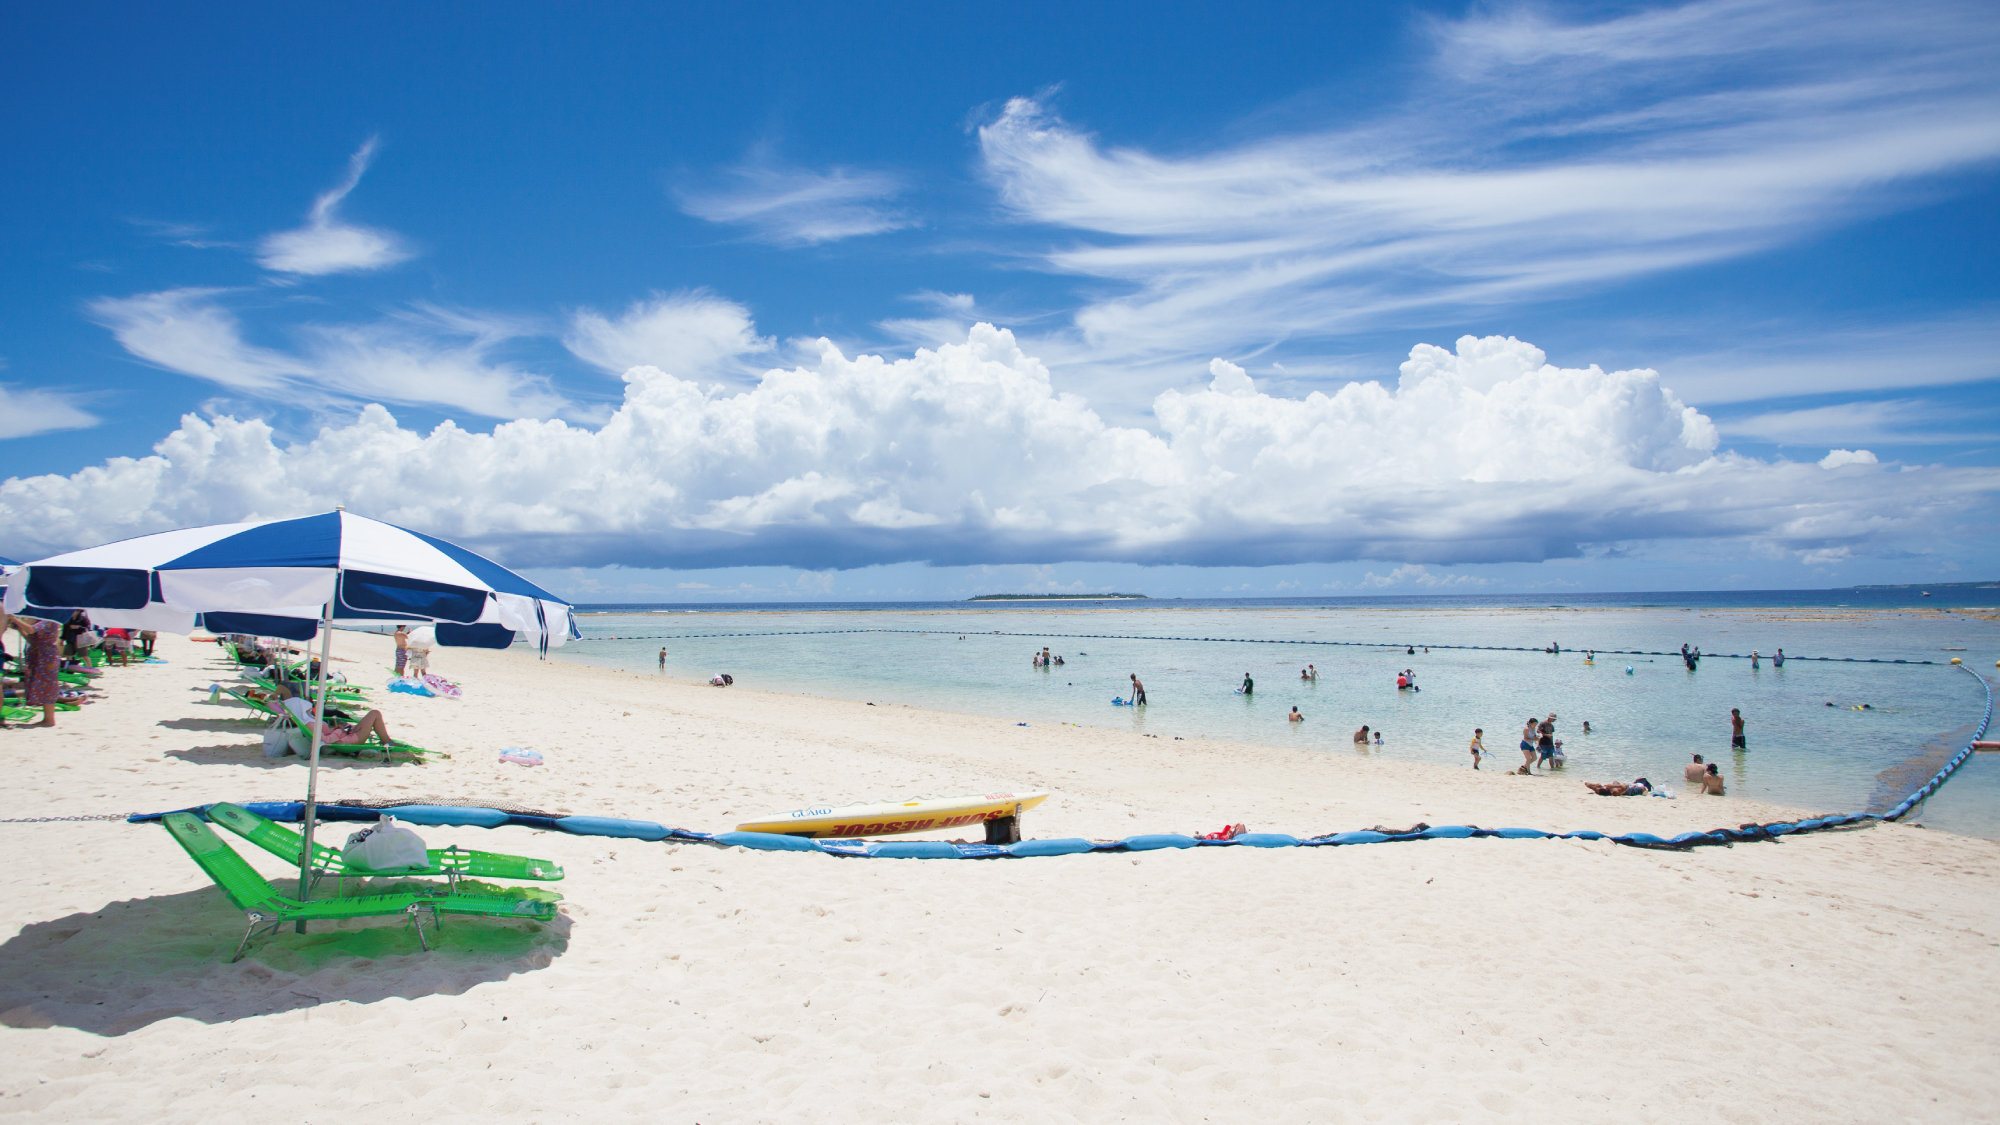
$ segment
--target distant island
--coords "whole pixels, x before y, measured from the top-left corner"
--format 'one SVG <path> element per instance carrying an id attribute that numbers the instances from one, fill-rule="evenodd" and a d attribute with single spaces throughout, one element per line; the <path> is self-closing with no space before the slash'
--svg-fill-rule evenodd
<path id="1" fill-rule="evenodd" d="M 1062 600 L 1107 600 L 1112 599 L 1145 600 L 1149 597 L 1143 594 L 1113 593 L 1092 595 L 1086 594 L 1045 594 L 991 594 L 972 597 L 967 601 L 994 601 L 1037 600 L 1041 601 Z"/>
<path id="2" fill-rule="evenodd" d="M 1917 583 L 1870 585 L 1862 585 L 1843 588 L 1855 590 L 1893 590 L 1906 589 L 1929 590 L 1968 589 L 1981 589 L 2000 588 L 2000 579 L 1986 581 L 1941 583 Z"/>

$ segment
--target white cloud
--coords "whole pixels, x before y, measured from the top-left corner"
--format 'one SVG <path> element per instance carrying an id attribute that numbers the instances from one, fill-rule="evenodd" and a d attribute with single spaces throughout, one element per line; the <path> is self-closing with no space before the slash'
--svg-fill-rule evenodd
<path id="1" fill-rule="evenodd" d="M 259 263 L 272 271 L 313 276 L 380 269 L 408 259 L 411 255 L 394 233 L 338 221 L 337 207 L 357 185 L 372 159 L 377 142 L 372 136 L 351 156 L 347 174 L 339 184 L 316 199 L 303 227 L 268 235 L 259 243 Z"/>
<path id="2" fill-rule="evenodd" d="M 1475 587 L 1489 584 L 1489 579 L 1464 574 L 1444 575 L 1433 573 L 1424 564 L 1408 564 L 1395 568 L 1388 576 L 1380 576 L 1371 571 L 1367 572 L 1358 584 L 1364 588 L 1389 588 L 1404 585 L 1411 585 L 1428 588 Z"/>
<path id="3" fill-rule="evenodd" d="M 747 308 L 702 290 L 665 295 L 655 294 L 630 306 L 615 319 L 587 308 L 576 311 L 563 341 L 572 354 L 609 373 L 620 374 L 633 367 L 651 366 L 687 379 L 741 376 L 750 371 L 746 357 L 772 350 L 773 342 L 756 334 Z"/>
<path id="4" fill-rule="evenodd" d="M 2000 90 L 1989 79 L 2000 60 L 1998 25 L 1981 4 L 1801 5 L 1783 0 L 1707 0 L 1569 23 L 1535 9 L 1484 10 L 1430 24 L 1436 53 L 1406 104 L 1381 118 L 1170 155 L 1109 145 L 1057 117 L 1037 98 L 1017 98 L 978 132 L 984 168 L 1015 218 L 1075 232 L 1040 256 L 1047 268 L 1120 285 L 1076 315 L 1078 356 L 1128 368 L 1407 321 L 1413 309 L 1471 309 L 1530 297 L 1582 293 L 1653 272 L 1752 253 L 1819 228 L 1904 205 L 1941 178 L 2000 158 Z"/>
<path id="5" fill-rule="evenodd" d="M 1910 323 L 1877 325 L 1859 329 L 1785 336 L 1760 333 L 1740 348 L 1674 358 L 1659 365 L 1691 402 L 1717 404 L 1793 396 L 1951 385 L 2000 379 L 2000 310 L 1988 307 L 1970 315 Z"/>
<path id="6" fill-rule="evenodd" d="M 1879 463 L 1877 458 L 1870 450 L 1861 450 L 1833 449 L 1817 463 L 1824 469 L 1832 469 L 1852 465 L 1875 465 Z"/>
<path id="7" fill-rule="evenodd" d="M 1508 338 L 1462 339 L 1455 351 L 1419 345 L 1392 386 L 1370 381 L 1302 398 L 1169 389 L 1154 400 L 1158 432 L 1109 425 L 1080 397 L 1055 392 L 1046 369 L 1006 332 L 980 324 L 961 342 L 899 360 L 845 355 L 823 340 L 816 364 L 767 372 L 752 390 L 722 394 L 645 366 L 628 371 L 623 405 L 595 432 L 558 421 L 512 420 L 483 435 L 448 423 L 427 434 L 405 430 L 379 405 L 303 444 L 279 449 L 264 422 L 190 417 L 147 458 L 115 460 L 73 475 L 17 478 L 0 483 L 0 523 L 26 535 L 20 547 L 52 550 L 181 525 L 324 510 L 334 504 L 494 550 L 516 564 L 697 568 L 758 563 L 823 570 L 905 560 L 958 564 L 1083 560 L 1242 565 L 1370 559 L 1434 565 L 1574 556 L 1583 544 L 1749 538 L 1781 551 L 1872 550 L 1931 536 L 1992 507 L 2000 470 L 1931 468 L 1915 491 L 1888 465 L 1850 464 L 1831 474 L 1812 465 L 1717 454 L 1714 426 L 1662 387 L 1653 371 L 1553 368 L 1534 347 Z"/>
<path id="8" fill-rule="evenodd" d="M 112 331 L 114 338 L 130 353 L 157 366 L 207 379 L 233 389 L 267 394 L 285 387 L 289 380 L 309 375 L 308 365 L 282 353 L 245 344 L 237 317 L 216 301 L 224 290 L 183 288 L 120 298 L 100 298 L 87 306 L 94 320 Z"/>
<path id="9" fill-rule="evenodd" d="M 1793 410 L 1768 412 L 1722 422 L 1721 427 L 1725 433 L 1776 443 L 1813 445 L 1835 442 L 1888 442 L 1916 444 L 1991 440 L 1990 420 L 1917 399 L 1851 402 Z"/>
<path id="10" fill-rule="evenodd" d="M 248 344 L 236 315 L 220 302 L 224 290 L 183 289 L 93 301 L 89 311 L 131 354 L 160 367 L 216 382 L 234 390 L 318 406 L 342 397 L 394 403 L 437 405 L 500 418 L 549 417 L 568 406 L 544 378 L 490 358 L 490 352 L 529 330 L 508 320 L 428 308 L 367 324 L 309 325 L 299 330 L 301 348 L 295 353 Z"/>
<path id="11" fill-rule="evenodd" d="M 747 226 L 764 240 L 782 244 L 813 245 L 913 226 L 914 221 L 889 204 L 902 190 L 901 180 L 885 172 L 837 168 L 821 172 L 780 166 L 761 150 L 749 161 L 727 172 L 727 186 L 680 191 L 679 196 L 683 211 L 711 222 Z"/>
<path id="12" fill-rule="evenodd" d="M 73 396 L 40 388 L 24 388 L 0 383 L 0 440 L 30 436 L 41 433 L 88 428 L 99 424 L 100 419 L 76 405 Z"/>

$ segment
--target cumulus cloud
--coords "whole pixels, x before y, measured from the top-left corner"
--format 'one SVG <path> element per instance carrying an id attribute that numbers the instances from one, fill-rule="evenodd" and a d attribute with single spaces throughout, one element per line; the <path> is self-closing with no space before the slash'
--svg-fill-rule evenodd
<path id="1" fill-rule="evenodd" d="M 813 245 L 914 226 L 914 221 L 890 204 L 903 191 L 900 179 L 888 173 L 835 167 L 824 172 L 781 166 L 763 152 L 728 172 L 724 183 L 712 187 L 683 189 L 679 194 L 682 210 L 707 221 L 748 227 L 762 240 L 783 244 Z"/>
<path id="2" fill-rule="evenodd" d="M 1436 574 L 1423 564 L 1407 564 L 1396 568 L 1387 575 L 1378 575 L 1371 571 L 1366 573 L 1358 585 L 1364 588 L 1390 588 L 1407 585 L 1429 588 L 1476 587 L 1489 584 L 1489 579 L 1463 574 Z"/>
<path id="3" fill-rule="evenodd" d="M 299 348 L 290 352 L 247 343 L 237 316 L 223 302 L 225 290 L 181 289 L 92 301 L 88 311 L 133 355 L 157 366 L 217 383 L 233 390 L 320 406 L 341 397 L 455 408 L 494 418 L 550 417 L 568 406 L 543 377 L 491 357 L 495 349 L 530 330 L 505 319 L 424 307 L 379 321 L 359 324 L 307 325 L 297 331 Z"/>
<path id="4" fill-rule="evenodd" d="M 259 243 L 259 264 L 278 272 L 313 276 L 380 269 L 408 259 L 411 255 L 394 233 L 340 221 L 336 212 L 341 202 L 355 189 L 372 159 L 378 139 L 371 137 L 351 157 L 346 175 L 340 183 L 316 199 L 303 227 L 268 235 Z"/>
<path id="5" fill-rule="evenodd" d="M 1080 353 L 1106 363 L 1179 362 L 1211 349 L 1246 349 L 1400 322 L 1417 309 L 1467 309 L 1547 294 L 1587 292 L 1646 274 L 1755 252 L 1825 225 L 1891 209 L 1916 198 L 1914 185 L 1989 164 L 2000 152 L 2000 92 L 1989 79 L 2000 58 L 2000 28 L 1981 4 L 1919 2 L 1890 8 L 1854 2 L 1803 8 L 1789 0 L 1709 0 L 1566 19 L 1540 7 L 1485 8 L 1427 25 L 1435 52 L 1408 99 L 1376 118 L 1168 154 L 1109 144 L 1059 117 L 1042 98 L 1016 98 L 978 132 L 983 168 L 1016 218 L 1073 232 L 1041 255 L 1049 269 L 1117 284 L 1075 317 Z"/>
<path id="6" fill-rule="evenodd" d="M 1817 463 L 1824 469 L 1833 469 L 1850 465 L 1875 465 L 1879 463 L 1877 457 L 1870 450 L 1861 450 L 1833 449 Z"/>
<path id="7" fill-rule="evenodd" d="M 767 372 L 753 389 L 726 394 L 646 366 L 627 371 L 624 402 L 600 429 L 521 419 L 475 434 L 449 422 L 426 434 L 405 429 L 380 405 L 297 446 L 278 447 L 264 422 L 189 417 L 146 458 L 116 459 L 72 475 L 16 478 L 0 483 L 0 523 L 30 537 L 18 546 L 49 551 L 188 524 L 325 510 L 333 503 L 494 551 L 516 565 L 677 567 L 787 565 L 818 570 L 915 560 L 949 564 L 1084 560 L 1237 565 L 1376 559 L 1428 565 L 1576 556 L 1586 543 L 1748 538 L 1782 551 L 1858 550 L 1932 534 L 2000 492 L 2000 469 L 1932 469 L 1915 493 L 1889 467 L 1852 463 L 1831 474 L 1813 465 L 1718 454 L 1714 425 L 1674 397 L 1653 371 L 1555 367 L 1533 346 L 1509 338 L 1461 339 L 1455 350 L 1417 346 L 1392 385 L 1371 381 L 1291 400 L 1235 385 L 1161 393 L 1153 403 L 1158 432 L 1107 424 L 1081 397 L 1055 392 L 1047 370 L 1005 331 L 980 324 L 963 341 L 897 360 L 845 355 L 823 340 L 815 364 Z"/>
<path id="8" fill-rule="evenodd" d="M 749 371 L 746 358 L 772 349 L 773 341 L 757 335 L 746 307 L 702 290 L 667 295 L 657 294 L 634 303 L 614 318 L 587 308 L 576 311 L 563 341 L 567 349 L 584 361 L 614 375 L 634 367 L 650 366 L 684 378 L 739 376 Z"/>
<path id="9" fill-rule="evenodd" d="M 41 433 L 87 428 L 99 424 L 99 418 L 77 406 L 72 396 L 40 388 L 24 388 L 0 383 L 0 440 L 23 437 Z"/>

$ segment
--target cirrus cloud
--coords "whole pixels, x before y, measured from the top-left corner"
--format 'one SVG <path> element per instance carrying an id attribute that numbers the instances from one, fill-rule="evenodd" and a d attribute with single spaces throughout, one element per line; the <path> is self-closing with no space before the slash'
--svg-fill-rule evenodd
<path id="1" fill-rule="evenodd" d="M 815 245 L 915 226 L 914 221 L 889 204 L 904 189 L 900 179 L 886 172 L 835 167 L 821 172 L 779 165 L 763 147 L 747 162 L 729 170 L 724 181 L 709 187 L 683 189 L 678 193 L 684 212 L 713 223 L 746 226 L 761 240 L 786 245 Z"/>
<path id="2" fill-rule="evenodd" d="M 1046 269 L 1097 283 L 1062 350 L 1111 372 L 1144 372 L 1207 354 L 1290 344 L 1548 296 L 1590 293 L 1647 275 L 1759 252 L 1834 224 L 1884 213 L 1949 190 L 1949 179 L 2000 160 L 2000 27 L 1983 4 L 1921 0 L 1891 8 L 1842 0 L 1804 10 L 1789 0 L 1701 0 L 1681 5 L 1568 18 L 1542 7 L 1482 8 L 1425 24 L 1433 51 L 1407 99 L 1367 118 L 1332 113 L 1333 123 L 1166 153 L 1108 142 L 1059 117 L 1046 97 L 1016 97 L 978 131 L 981 165 L 1014 220 L 1062 230 L 1068 236 L 1028 256 Z"/>
<path id="3" fill-rule="evenodd" d="M 0 440 L 29 436 L 40 433 L 87 428 L 100 424 L 101 419 L 78 406 L 73 395 L 42 388 L 22 388 L 0 383 Z"/>
<path id="4" fill-rule="evenodd" d="M 914 560 L 946 564 L 1084 560 L 1237 565 L 1376 559 L 1428 565 L 1574 557 L 1586 544 L 1747 538 L 1788 553 L 1864 552 L 1946 532 L 2000 493 L 2000 470 L 1926 468 L 1921 489 L 1899 467 L 1851 460 L 1838 469 L 1718 453 L 1716 428 L 1646 371 L 1556 367 L 1535 347 L 1511 338 L 1462 338 L 1454 350 L 1418 345 L 1392 384 L 1370 381 L 1296 399 L 1269 396 L 1235 365 L 1216 363 L 1209 387 L 1162 392 L 1153 402 L 1158 431 L 1109 425 L 1081 397 L 1056 391 L 1047 370 L 1006 332 L 981 323 L 964 340 L 901 359 L 845 355 L 822 339 L 816 364 L 767 372 L 753 389 L 727 394 L 646 366 L 627 371 L 624 401 L 600 429 L 521 419 L 478 434 L 448 422 L 426 434 L 405 429 L 380 405 L 297 446 L 279 447 L 265 422 L 189 417 L 146 458 L 119 458 L 75 474 L 12 478 L 0 484 L 0 522 L 30 538 L 16 546 L 51 551 L 187 524 L 324 510 L 335 504 L 491 550 L 517 565 L 688 567 L 759 564 L 825 569 Z"/>
<path id="5" fill-rule="evenodd" d="M 703 290 L 662 295 L 658 293 L 632 304 L 621 314 L 612 317 L 587 308 L 576 311 L 562 342 L 573 355 L 610 374 L 620 374 L 635 366 L 652 366 L 684 378 L 743 374 L 749 371 L 747 357 L 772 349 L 773 341 L 757 335 L 746 307 Z"/>
<path id="6" fill-rule="evenodd" d="M 338 185 L 317 197 L 304 226 L 266 236 L 259 244 L 258 264 L 277 272 L 311 276 L 377 270 L 406 260 L 412 255 L 394 233 L 339 221 L 337 211 L 340 203 L 355 189 L 372 159 L 378 140 L 371 136 L 350 158 L 347 174 Z"/>
<path id="7" fill-rule="evenodd" d="M 549 417 L 570 408 L 545 377 L 492 358 L 494 349 L 533 330 L 505 318 L 453 312 L 426 305 L 377 321 L 349 324 L 309 324 L 296 330 L 300 347 L 289 352 L 247 343 L 237 314 L 222 302 L 227 290 L 188 288 L 92 301 L 88 311 L 129 353 L 155 366 L 215 382 L 223 387 L 264 397 L 318 406 L 343 398 L 443 406 L 494 418 Z"/>

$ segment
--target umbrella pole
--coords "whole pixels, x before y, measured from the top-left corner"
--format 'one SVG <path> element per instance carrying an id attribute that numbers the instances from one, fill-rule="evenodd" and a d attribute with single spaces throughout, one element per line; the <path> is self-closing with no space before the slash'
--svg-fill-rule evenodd
<path id="1" fill-rule="evenodd" d="M 329 687 L 330 647 L 334 602 L 339 596 L 337 583 L 334 597 L 325 604 L 321 621 L 321 649 L 317 690 L 316 718 L 311 733 L 308 791 L 305 803 L 298 897 L 300 901 L 309 900 L 314 830 L 316 815 L 316 783 Z M 305 934 L 307 923 L 302 919 L 296 922 L 296 932 Z"/>

